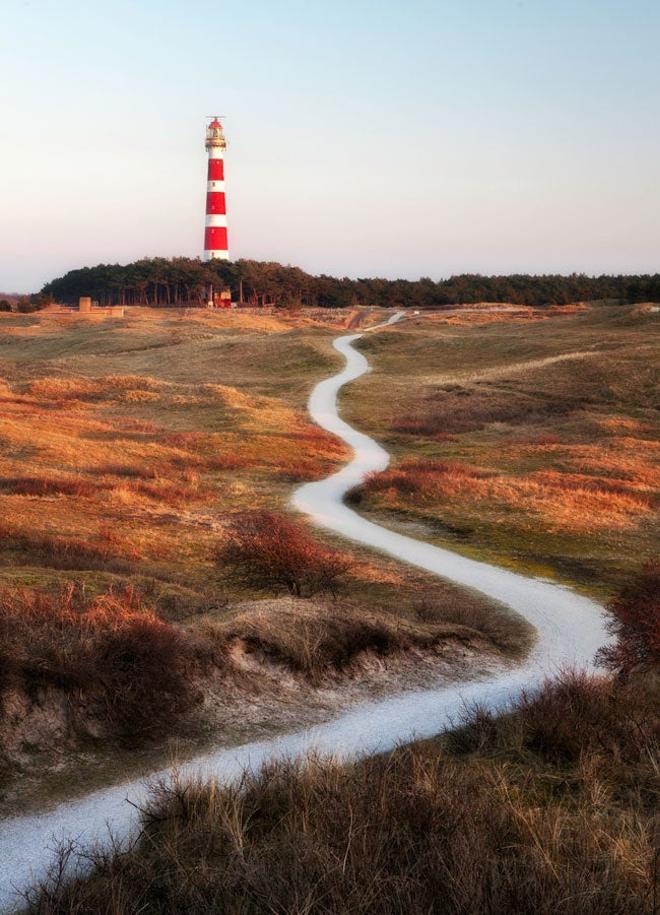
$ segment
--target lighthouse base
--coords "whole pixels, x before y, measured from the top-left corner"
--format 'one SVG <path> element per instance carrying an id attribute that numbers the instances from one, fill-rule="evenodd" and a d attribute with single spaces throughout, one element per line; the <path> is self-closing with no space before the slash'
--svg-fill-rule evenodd
<path id="1" fill-rule="evenodd" d="M 204 250 L 203 261 L 209 261 L 215 259 L 225 260 L 229 260 L 229 254 L 227 250 Z"/>

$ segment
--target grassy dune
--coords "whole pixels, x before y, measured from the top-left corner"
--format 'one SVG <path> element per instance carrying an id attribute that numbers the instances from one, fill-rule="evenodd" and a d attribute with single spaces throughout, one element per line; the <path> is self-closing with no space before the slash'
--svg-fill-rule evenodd
<path id="1" fill-rule="evenodd" d="M 335 442 L 307 424 L 303 406 L 311 384 L 335 365 L 329 328 L 311 320 L 133 312 L 123 322 L 95 326 L 44 316 L 0 324 L 0 397 L 7 413 L 0 464 L 0 667 L 1 731 L 9 802 L 50 799 L 159 763 L 175 738 L 184 753 L 208 740 L 238 740 L 328 715 L 340 693 L 346 702 L 436 675 L 459 676 L 525 652 L 531 634 L 518 620 L 482 598 L 279 518 L 294 482 L 322 475 L 346 457 Z M 50 879 L 26 894 L 26 911 L 37 913 L 239 912 L 326 913 L 648 913 L 658 900 L 653 816 L 657 800 L 657 573 L 617 602 L 627 680 L 566 675 L 499 718 L 473 708 L 458 731 L 349 766 L 325 760 L 273 764 L 233 785 L 176 782 L 157 785 L 142 815 L 142 830 L 128 849 L 86 850 L 87 874 L 63 876 L 75 846 L 65 847 Z M 457 549 L 610 593 L 652 549 L 657 478 L 656 318 L 640 309 L 562 309 L 414 317 L 392 332 L 362 340 L 375 368 L 345 395 L 344 414 L 392 448 L 394 465 L 353 495 L 362 509 Z M 338 599 L 319 592 L 318 561 L 333 564 Z M 246 543 L 280 563 L 253 570 L 255 554 L 236 553 L 241 529 Z M 296 585 L 287 564 L 295 547 L 298 565 L 312 564 Z M 14 789 L 17 773 L 31 780 L 21 796 Z M 255 507 L 273 524 L 254 528 Z M 65 762 L 43 750 L 56 741 Z"/>
<path id="2" fill-rule="evenodd" d="M 22 792 L 39 790 L 43 775 L 56 792 L 70 790 L 65 771 L 103 772 L 110 752 L 112 776 L 167 760 L 174 742 L 183 756 L 207 741 L 236 740 L 331 714 L 342 700 L 334 687 L 343 684 L 348 702 L 408 677 L 431 676 L 434 668 L 419 658 L 424 651 L 442 675 L 463 674 L 469 661 L 520 654 L 530 639 L 525 626 L 484 599 L 360 550 L 349 551 L 338 599 L 291 600 L 281 588 L 236 581 L 228 564 L 218 558 L 218 546 L 231 537 L 233 519 L 248 509 L 285 510 L 292 488 L 300 481 L 322 477 L 347 458 L 337 441 L 309 423 L 304 406 L 312 384 L 339 364 L 330 342 L 347 317 L 328 312 L 327 319 L 131 309 L 124 319 L 99 321 L 49 313 L 0 316 L 0 628 L 4 637 L 0 686 L 0 771 L 9 801 L 17 797 L 18 776 L 23 775 Z M 158 676 L 159 664 L 173 667 L 168 685 Z M 404 654 L 417 659 L 418 673 L 397 659 Z M 161 689 L 173 699 L 161 703 L 167 714 L 156 714 Z M 309 699 L 325 685 L 335 689 L 332 702 L 328 693 Z M 154 645 L 151 654 L 140 651 L 140 639 Z M 315 550 L 337 548 L 328 537 Z M 120 654 L 123 674 L 113 675 Z"/>
<path id="3" fill-rule="evenodd" d="M 388 514 L 391 522 L 418 522 L 427 537 L 461 551 L 585 587 L 601 596 L 609 595 L 657 548 L 660 445 L 659 389 L 660 339 L 657 314 L 638 306 L 629 308 L 568 308 L 482 313 L 472 311 L 424 316 L 404 322 L 396 335 L 365 338 L 360 345 L 374 364 L 374 371 L 354 384 L 344 403 L 345 416 L 384 442 L 395 456 L 392 467 L 353 495 L 361 510 Z"/>

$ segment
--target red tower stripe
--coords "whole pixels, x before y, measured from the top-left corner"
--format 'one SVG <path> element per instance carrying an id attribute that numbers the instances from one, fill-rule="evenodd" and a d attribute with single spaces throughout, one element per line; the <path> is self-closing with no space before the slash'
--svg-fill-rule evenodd
<path id="1" fill-rule="evenodd" d="M 215 181 L 224 180 L 224 159 L 209 159 L 208 164 L 208 180 Z"/>
<path id="2" fill-rule="evenodd" d="M 225 194 L 224 192 L 207 192 L 206 213 L 209 214 L 226 214 Z"/>
<path id="3" fill-rule="evenodd" d="M 206 227 L 205 232 L 205 250 L 228 250 L 227 227 Z"/>

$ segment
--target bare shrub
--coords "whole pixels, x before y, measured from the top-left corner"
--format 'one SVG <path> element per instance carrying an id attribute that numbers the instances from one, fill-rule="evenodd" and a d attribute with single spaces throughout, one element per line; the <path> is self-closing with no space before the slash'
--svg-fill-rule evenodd
<path id="1" fill-rule="evenodd" d="M 86 602 L 70 584 L 55 597 L 33 590 L 0 590 L 0 668 L 5 674 L 0 683 L 0 701 L 11 685 L 35 700 L 43 689 L 60 689 L 77 701 L 82 699 L 111 733 L 127 742 L 136 743 L 165 731 L 176 715 L 192 705 L 195 699 L 188 674 L 196 659 L 184 632 L 161 620 L 143 606 L 140 597 L 129 587 L 118 593 L 111 592 Z"/>
<path id="2" fill-rule="evenodd" d="M 646 564 L 639 573 L 608 606 L 611 616 L 608 627 L 615 640 L 613 644 L 602 649 L 599 653 L 598 658 L 607 668 L 617 671 L 625 678 L 634 670 L 656 668 L 660 662 L 660 563 L 656 560 Z"/>
<path id="3" fill-rule="evenodd" d="M 227 537 L 217 552 L 217 561 L 229 574 L 234 583 L 243 588 L 269 592 L 283 590 L 295 596 L 309 596 L 320 593 L 336 594 L 341 576 L 350 568 L 351 558 L 345 554 L 324 547 L 309 534 L 303 525 L 277 512 L 261 510 L 242 513 L 235 517 Z"/>

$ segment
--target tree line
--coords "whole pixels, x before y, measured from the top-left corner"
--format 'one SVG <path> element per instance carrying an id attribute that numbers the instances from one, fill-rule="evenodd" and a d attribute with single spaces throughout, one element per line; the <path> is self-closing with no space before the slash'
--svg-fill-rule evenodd
<path id="1" fill-rule="evenodd" d="M 539 306 L 585 301 L 610 300 L 625 302 L 660 301 L 660 275 L 534 275 L 518 274 L 499 276 L 464 274 L 437 281 L 424 277 L 418 280 L 371 278 L 341 278 L 324 275 L 314 276 L 295 266 L 249 260 L 203 262 L 197 258 L 145 258 L 126 265 L 106 264 L 76 269 L 47 283 L 40 292 L 43 298 L 74 305 L 80 296 L 90 296 L 101 305 L 148 305 L 157 306 L 200 305 L 208 301 L 209 288 L 231 288 L 233 300 L 252 306 L 274 305 L 284 307 L 396 306 L 419 309 L 480 302 L 497 302 Z"/>

